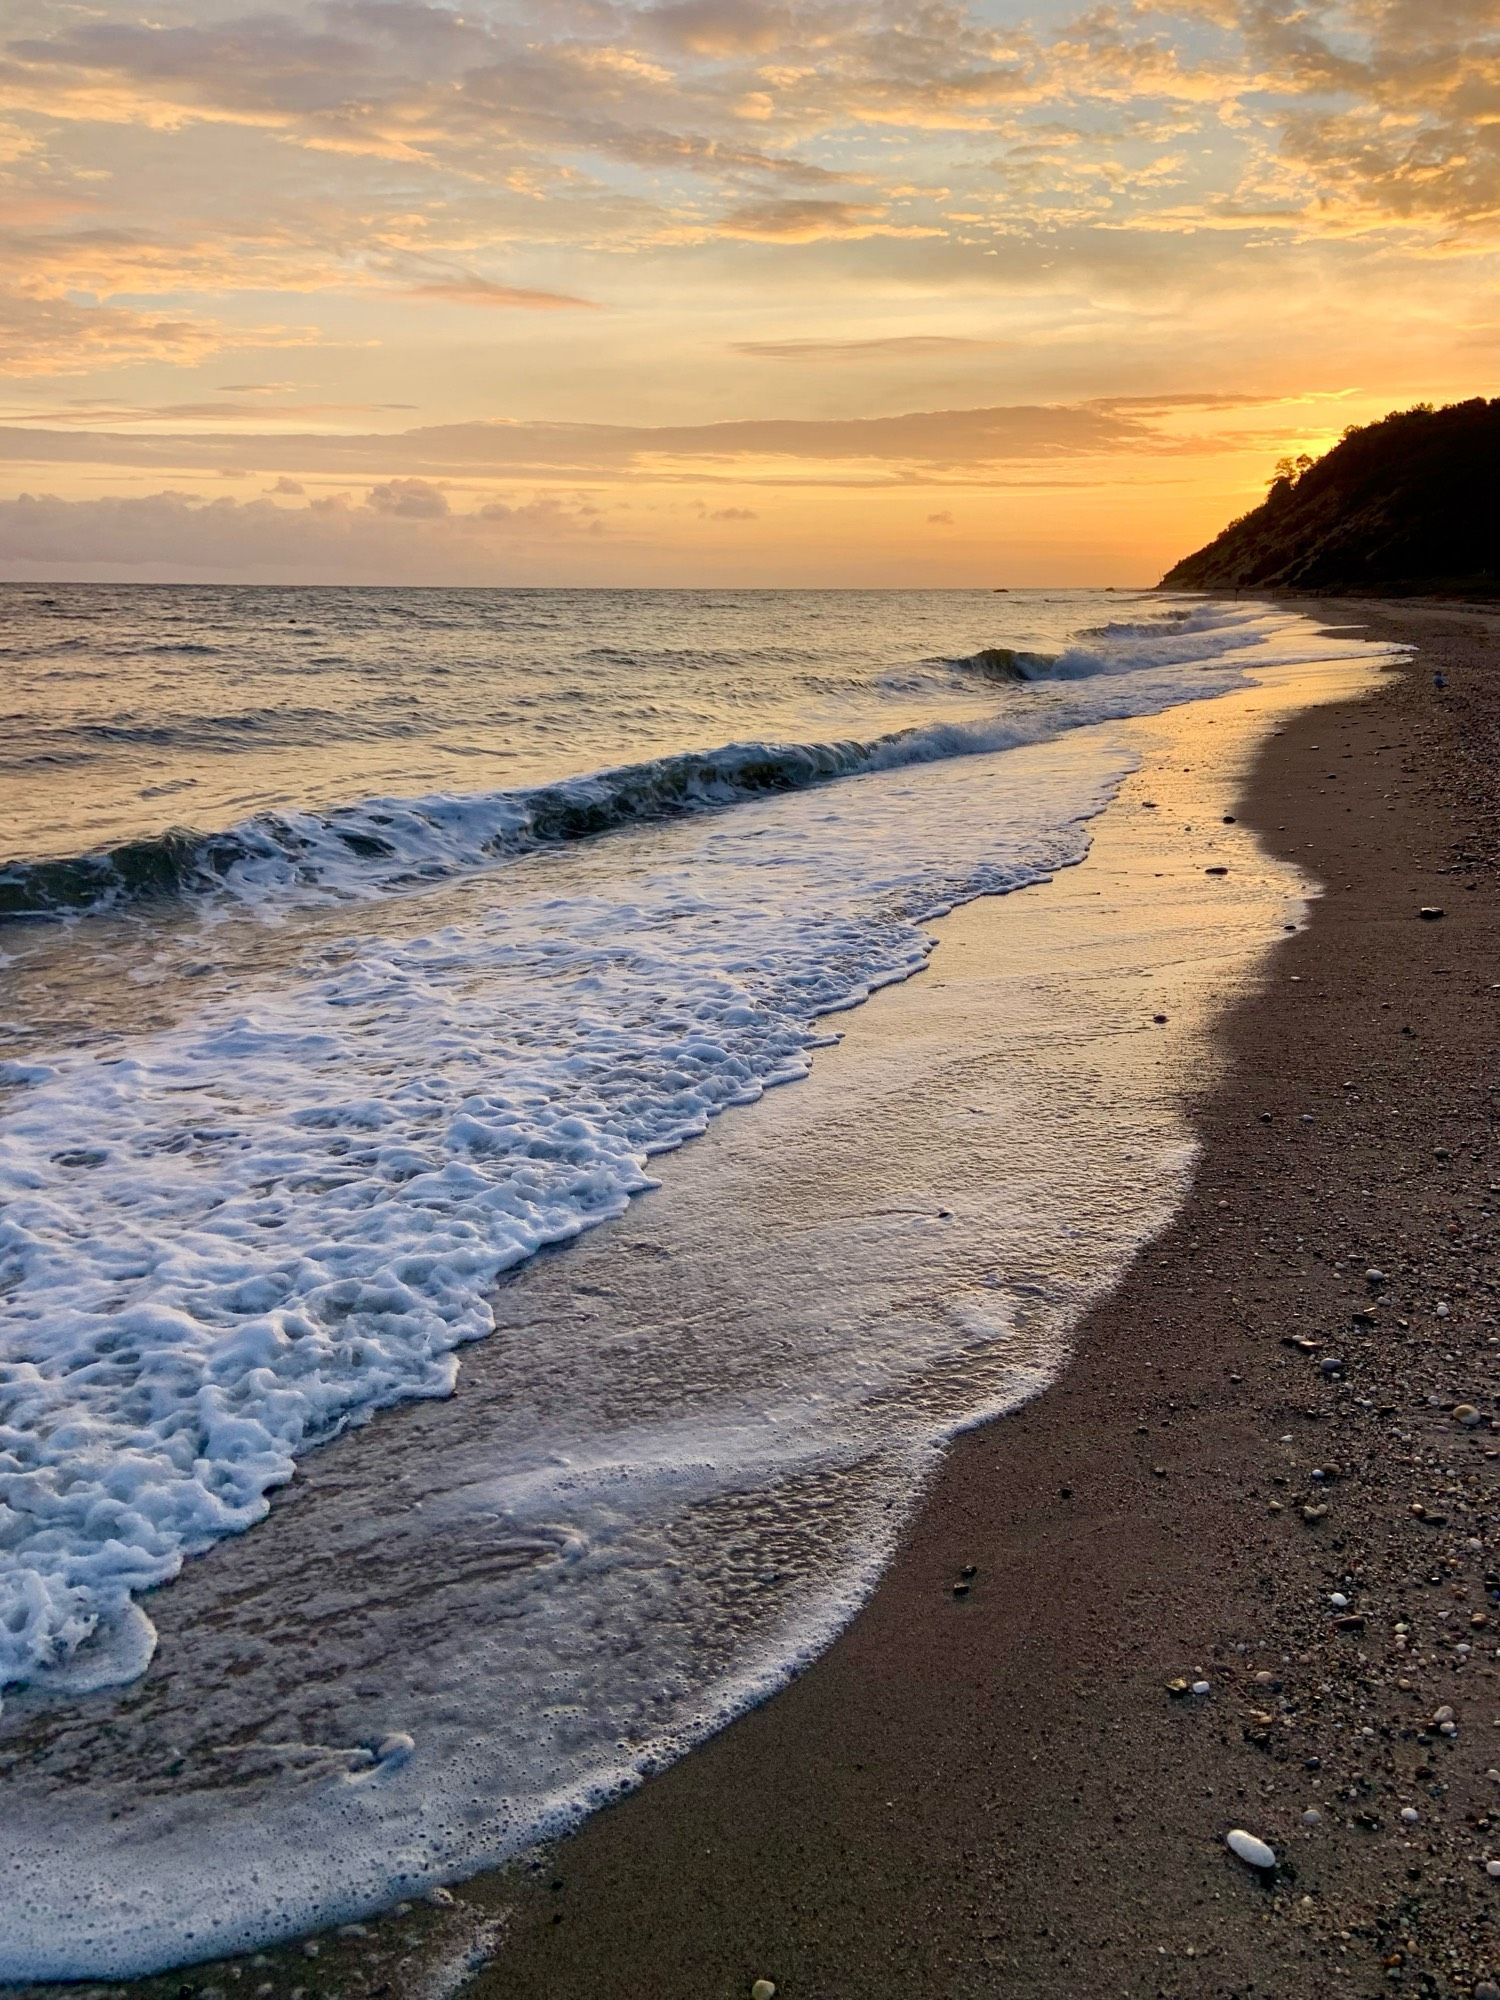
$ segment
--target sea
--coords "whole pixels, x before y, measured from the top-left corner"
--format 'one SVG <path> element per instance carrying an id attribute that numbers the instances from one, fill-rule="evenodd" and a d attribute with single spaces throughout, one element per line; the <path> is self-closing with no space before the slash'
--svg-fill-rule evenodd
<path id="1" fill-rule="evenodd" d="M 854 1466 L 916 1464 L 1001 1395 L 1005 1276 L 923 1327 L 827 1309 L 818 1342 L 770 1361 L 754 1310 L 725 1315 L 686 1352 L 610 1319 L 497 1315 L 496 1302 L 544 1254 L 566 1294 L 568 1244 L 605 1223 L 592 1268 L 632 1254 L 617 1225 L 658 1182 L 660 1157 L 807 1075 L 851 1008 L 928 965 L 937 919 L 961 904 L 1042 883 L 1085 857 L 1092 823 L 1135 766 L 1129 721 L 1231 693 L 1271 670 L 1373 654 L 1282 607 L 1148 592 L 491 590 L 12 585 L 0 588 L 0 1772 L 1 1978 L 126 1975 L 356 1916 L 517 1851 L 639 1779 L 795 1669 L 855 1607 L 920 1478 L 886 1477 L 883 1527 Z M 278 1524 L 330 1488 L 345 1434 L 364 1428 L 363 1550 L 390 1588 L 327 1598 L 276 1579 Z M 424 1498 L 401 1499 L 423 1432 L 408 1405 L 444 1400 L 482 1352 L 491 1399 L 465 1439 L 462 1490 L 489 1559 L 418 1534 Z M 250 1614 L 238 1537 L 263 1565 Z M 213 1600 L 161 1640 L 190 1588 Z M 77 1748 L 102 1716 L 111 1752 Z"/>

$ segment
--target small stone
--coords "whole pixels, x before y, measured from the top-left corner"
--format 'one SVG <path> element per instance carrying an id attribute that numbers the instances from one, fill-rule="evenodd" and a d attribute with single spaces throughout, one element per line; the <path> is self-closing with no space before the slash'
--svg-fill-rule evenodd
<path id="1" fill-rule="evenodd" d="M 1493 1858 L 1486 1861 L 1486 1874 L 1492 1879 L 1500 1880 L 1500 1859 Z"/>
<path id="2" fill-rule="evenodd" d="M 1227 876 L 1229 871 L 1226 865 L 1212 865 L 1205 868 L 1205 874 L 1213 876 Z"/>
<path id="3" fill-rule="evenodd" d="M 1211 1691 L 1211 1685 L 1209 1681 L 1200 1679 L 1192 1684 L 1191 1693 L 1198 1697 L 1206 1697 Z"/>
<path id="4" fill-rule="evenodd" d="M 1301 1819 L 1304 1826 L 1310 1828 L 1322 1823 L 1322 1813 L 1317 1808 L 1309 1808 L 1303 1812 Z"/>
<path id="5" fill-rule="evenodd" d="M 1229 1831 L 1225 1837 L 1231 1852 L 1248 1866 L 1261 1871 L 1269 1871 L 1277 1866 L 1275 1852 L 1267 1843 L 1245 1830 L 1237 1828 Z M 1500 1863 L 1496 1870 L 1500 1873 Z"/>
<path id="6" fill-rule="evenodd" d="M 1335 1609 L 1340 1610 L 1347 1608 L 1349 1599 L 1343 1592 L 1332 1592 L 1328 1601 Z"/>
<path id="7" fill-rule="evenodd" d="M 1329 1512 L 1328 1505 L 1321 1503 L 1303 1505 L 1301 1510 L 1303 1519 L 1310 1524 L 1315 1524 L 1325 1518 Z"/>
<path id="8" fill-rule="evenodd" d="M 1456 1404 L 1451 1413 L 1455 1420 L 1466 1427 L 1476 1427 L 1481 1422 L 1481 1413 L 1477 1407 L 1468 1403 Z"/>
<path id="9" fill-rule="evenodd" d="M 1409 1825 L 1416 1825 L 1419 1821 L 1420 1815 L 1417 1809 L 1411 1806 L 1407 1806 L 1401 1809 L 1400 1816 L 1403 1823 Z"/>
<path id="10" fill-rule="evenodd" d="M 1320 1369 L 1323 1374 L 1330 1377 L 1341 1374 L 1344 1370 L 1344 1362 L 1341 1357 L 1331 1356 L 1323 1359 L 1320 1363 Z"/>
<path id="11" fill-rule="evenodd" d="M 751 2000 L 775 2000 L 777 1989 L 774 1982 L 766 1978 L 758 1978 L 752 1985 L 750 1990 Z"/>
<path id="12" fill-rule="evenodd" d="M 1474 1987 L 1472 1991 L 1472 2000 L 1500 2000 L 1500 1986 L 1489 1980 L 1480 1980 Z"/>
<path id="13" fill-rule="evenodd" d="M 1420 906 L 1418 914 L 1423 920 L 1432 921 L 1442 918 L 1446 912 L 1439 906 Z"/>

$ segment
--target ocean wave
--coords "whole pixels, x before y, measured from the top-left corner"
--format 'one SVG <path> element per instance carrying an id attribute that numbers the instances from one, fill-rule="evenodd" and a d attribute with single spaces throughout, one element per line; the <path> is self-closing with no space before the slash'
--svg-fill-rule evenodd
<path id="1" fill-rule="evenodd" d="M 112 912 L 164 898 L 227 896 L 249 904 L 298 890 L 322 899 L 363 898 L 511 859 L 541 846 L 592 837 L 626 826 L 670 819 L 877 770 L 1006 748 L 1035 737 L 1038 729 L 1001 718 L 982 724 L 941 723 L 901 730 L 874 739 L 791 744 L 751 741 L 663 757 L 526 789 L 408 798 L 378 797 L 323 812 L 266 812 L 218 834 L 179 828 L 74 857 L 14 862 L 0 869 L 0 921 Z"/>

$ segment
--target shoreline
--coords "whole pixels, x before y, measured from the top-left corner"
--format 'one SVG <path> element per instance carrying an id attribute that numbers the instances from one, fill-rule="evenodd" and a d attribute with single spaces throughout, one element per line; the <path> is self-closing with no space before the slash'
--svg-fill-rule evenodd
<path id="1" fill-rule="evenodd" d="M 874 1599 L 830 1653 L 787 1690 L 621 1807 L 592 1821 L 555 1856 L 555 1906 L 523 1901 L 478 1994 L 730 1996 L 767 1977 L 783 1995 L 924 1994 L 1465 1994 L 1500 1976 L 1499 1889 L 1484 1864 L 1500 1855 L 1494 1522 L 1496 1320 L 1490 1271 L 1495 813 L 1496 622 L 1479 608 L 1299 602 L 1298 609 L 1422 647 L 1412 665 L 1365 701 L 1305 712 L 1262 749 L 1242 809 L 1269 848 L 1327 884 L 1308 926 L 1278 949 L 1267 980 L 1220 1023 L 1227 1066 L 1194 1108 L 1202 1150 L 1189 1201 L 1081 1328 L 1062 1378 L 1016 1413 L 958 1441 Z M 1265 1883 L 1225 1852 L 1231 1824 L 1270 1839 L 1283 1866 Z M 962 1607 L 943 1601 L 947 1577 L 972 1560 L 980 1576 Z M 1203 1675 L 1211 1695 L 1174 1697 L 1172 1680 Z M 1451 685 L 1434 700 L 1434 662 Z"/>
<path id="2" fill-rule="evenodd" d="M 1396 923 L 1389 878 L 1363 886 L 1329 819 L 1356 773 L 1340 769 L 1328 812 L 1287 792 L 1321 730 L 1344 744 L 1399 698 L 1430 706 L 1422 663 L 1363 702 L 1304 711 L 1262 748 L 1245 804 L 1263 838 L 1331 886 L 1285 954 L 1312 953 L 1295 974 L 1258 964 L 1247 996 L 1215 1027 L 1213 1073 L 1193 1112 L 1203 1150 L 1187 1204 L 1076 1332 L 1061 1376 L 1023 1407 L 956 1439 L 872 1598 L 828 1651 L 784 1689 L 550 1852 L 545 1870 L 483 1876 L 421 1910 L 400 1962 L 355 1936 L 327 1939 L 317 1963 L 290 1947 L 226 1969 L 247 1992 L 364 1993 L 734 1995 L 765 1976 L 784 1994 L 842 1995 L 894 1980 L 922 1992 L 1074 1993 L 1080 1975 L 1103 1990 L 1147 1993 L 1402 1991 L 1403 1967 L 1381 1966 L 1372 1985 L 1340 1984 L 1320 1927 L 1283 1885 L 1268 1896 L 1223 1854 L 1217 1807 L 1233 1796 L 1243 1822 L 1295 1857 L 1298 1895 L 1329 1858 L 1287 1821 L 1286 1797 L 1311 1666 L 1290 1666 L 1272 1639 L 1281 1612 L 1252 1568 L 1337 1544 L 1320 1524 L 1288 1543 L 1291 1492 L 1275 1516 L 1263 1496 L 1306 1477 L 1299 1438 L 1268 1473 L 1265 1425 L 1347 1424 L 1355 1357 L 1333 1378 L 1270 1334 L 1204 1245 L 1274 1228 L 1283 1253 L 1293 1189 L 1266 1205 L 1276 1146 L 1288 1140 L 1297 1167 L 1333 1124 L 1320 1100 L 1309 1132 L 1288 1099 L 1309 1089 L 1289 1027 L 1309 1025 L 1304 986 L 1326 978 L 1335 897 L 1371 896 Z M 224 1966 L 74 1992 L 222 1992 Z M 1246 1132 L 1246 1054 L 1257 1047 L 1278 1060 L 1273 1087 L 1252 1084 L 1271 1120 Z M 1313 1333 L 1340 1321 L 1277 1273 L 1257 1274 Z M 1164 1681 L 1192 1670 L 1214 1682 L 1207 1702 L 1173 1700 Z M 951 1574 L 972 1560 L 980 1572 L 967 1599 L 953 1601 Z M 1301 1614 L 1287 1625 L 1304 1649 L 1331 1643 Z M 1343 1466 L 1329 1490 L 1338 1514 L 1359 1484 Z M 1404 835 L 1428 831 L 1406 797 L 1395 809 Z M 1418 928 L 1419 946 L 1450 945 L 1449 928 Z M 1245 1725 L 1244 1701 L 1262 1702 L 1272 1724 Z M 1150 1355 L 1130 1343 L 1148 1320 L 1157 1339 Z M 1413 623 L 1382 604 L 1376 622 Z M 1257 1670 L 1283 1686 L 1255 1691 Z"/>

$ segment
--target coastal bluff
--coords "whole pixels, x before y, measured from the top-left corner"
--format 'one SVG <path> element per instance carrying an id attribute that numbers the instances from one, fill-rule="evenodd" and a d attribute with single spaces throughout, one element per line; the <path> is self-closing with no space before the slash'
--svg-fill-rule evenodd
<path id="1" fill-rule="evenodd" d="M 1265 501 L 1166 573 L 1160 588 L 1209 591 L 1272 587 L 1324 592 L 1485 594 L 1500 593 L 1500 399 L 1478 398 L 1441 408 L 1423 405 L 1350 430 L 1323 458 L 1282 459 Z"/>

